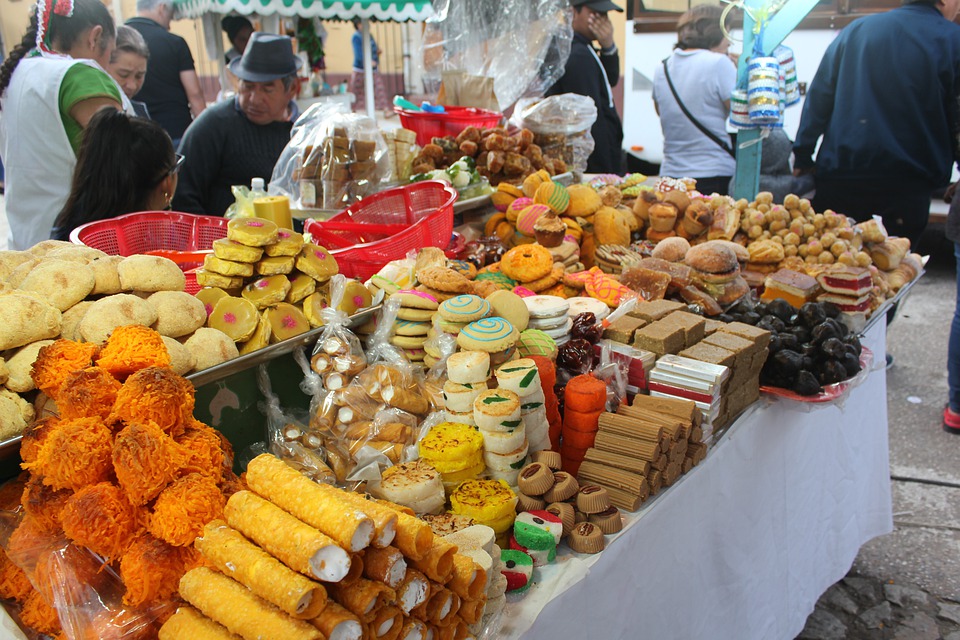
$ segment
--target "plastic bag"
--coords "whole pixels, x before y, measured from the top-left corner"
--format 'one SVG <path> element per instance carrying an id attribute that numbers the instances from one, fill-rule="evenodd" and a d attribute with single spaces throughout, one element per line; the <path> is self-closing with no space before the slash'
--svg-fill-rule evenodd
<path id="1" fill-rule="evenodd" d="M 253 202 L 255 196 L 251 191 L 249 187 L 245 185 L 235 185 L 231 187 L 231 192 L 236 201 L 230 205 L 224 214 L 224 218 L 245 217 L 255 217 L 255 212 Z"/>
<path id="2" fill-rule="evenodd" d="M 523 95 L 534 92 L 541 93 L 562 77 L 572 41 L 571 16 L 568 0 L 500 0 L 496 2 L 453 2 L 449 0 L 434 0 L 435 16 L 427 20 L 424 31 L 422 56 L 414 58 L 422 67 L 426 93 L 434 95 L 438 93 L 443 72 L 462 71 L 469 75 L 492 79 L 494 94 L 501 110 L 507 109 Z"/>
<path id="3" fill-rule="evenodd" d="M 386 144 L 375 121 L 364 115 L 351 113 L 344 104 L 318 103 L 310 107 L 298 119 L 293 128 L 290 141 L 284 149 L 275 165 L 269 188 L 271 194 L 288 196 L 294 209 L 318 208 L 339 210 L 378 190 L 381 181 L 387 178 L 389 173 L 389 159 Z"/>
<path id="4" fill-rule="evenodd" d="M 340 309 L 345 291 L 347 278 L 339 274 L 332 277 L 330 283 L 330 305 L 320 312 L 324 325 L 324 329 L 314 348 L 310 364 L 313 371 L 322 377 L 322 387 L 329 391 L 335 391 L 348 385 L 367 365 L 367 360 L 356 334 L 349 330 L 349 315 Z"/>
<path id="5" fill-rule="evenodd" d="M 591 134 L 591 129 L 597 118 L 597 108 L 591 97 L 568 93 L 542 98 L 526 98 L 519 100 L 510 122 L 522 128 L 530 129 L 534 134 L 534 143 L 540 146 L 544 155 L 562 158 L 571 169 L 581 172 L 586 170 L 587 160 L 596 146 Z"/>

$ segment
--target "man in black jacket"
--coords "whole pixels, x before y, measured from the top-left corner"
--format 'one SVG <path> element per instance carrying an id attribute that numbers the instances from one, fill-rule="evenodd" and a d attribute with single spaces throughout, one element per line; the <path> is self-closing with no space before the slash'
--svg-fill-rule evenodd
<path id="1" fill-rule="evenodd" d="M 591 130 L 595 145 L 594 151 L 588 159 L 587 173 L 623 173 L 622 148 L 623 133 L 621 121 L 614 104 L 612 88 L 619 81 L 619 54 L 613 38 L 613 27 L 607 15 L 608 11 L 624 11 L 610 0 L 571 0 L 573 11 L 572 26 L 574 33 L 570 54 L 563 77 L 547 91 L 547 96 L 565 93 L 575 93 L 593 98 L 597 108 L 597 119 Z M 599 51 L 591 45 L 595 39 L 600 46 Z"/>

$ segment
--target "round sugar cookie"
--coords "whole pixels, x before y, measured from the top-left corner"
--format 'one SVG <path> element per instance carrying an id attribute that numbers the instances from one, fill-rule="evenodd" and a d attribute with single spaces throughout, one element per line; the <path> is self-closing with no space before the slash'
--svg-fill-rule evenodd
<path id="1" fill-rule="evenodd" d="M 414 336 L 393 335 L 389 340 L 390 344 L 406 349 L 421 350 L 426 339 L 426 335 Z"/>
<path id="2" fill-rule="evenodd" d="M 449 260 L 447 263 L 448 268 L 452 269 L 469 280 L 474 279 L 477 273 L 477 267 L 471 262 L 464 260 Z"/>
<path id="3" fill-rule="evenodd" d="M 522 233 L 528 236 L 534 236 L 534 226 L 538 219 L 550 211 L 550 208 L 545 204 L 536 203 L 529 205 L 519 212 L 516 221 L 517 229 Z"/>
<path id="4" fill-rule="evenodd" d="M 437 311 L 439 304 L 436 298 L 429 294 L 415 290 L 405 289 L 407 290 L 399 290 L 395 293 L 391 294 L 391 297 L 399 297 L 401 307 Z"/>
<path id="5" fill-rule="evenodd" d="M 416 348 L 412 349 L 404 348 L 403 350 L 406 357 L 409 361 L 413 362 L 417 362 L 424 361 L 427 356 L 425 350 Z"/>
<path id="6" fill-rule="evenodd" d="M 593 312 L 598 322 L 611 313 L 609 307 L 601 301 L 594 298 L 578 296 L 566 299 L 570 306 L 567 313 L 570 318 L 575 317 L 581 313 L 586 312 Z"/>
<path id="7" fill-rule="evenodd" d="M 295 265 L 298 270 L 312 277 L 322 283 L 328 280 L 339 272 L 339 268 L 335 259 L 325 247 L 312 243 L 305 243 L 295 261 Z"/>
<path id="8" fill-rule="evenodd" d="M 427 309 L 421 309 L 405 307 L 400 307 L 397 314 L 398 319 L 419 322 L 430 322 L 435 312 L 435 311 Z"/>
<path id="9" fill-rule="evenodd" d="M 517 348 L 521 357 L 525 358 L 536 355 L 546 357 L 552 360 L 556 358 L 557 352 L 557 345 L 553 338 L 549 336 L 541 330 L 533 329 L 527 329 L 521 333 Z"/>
<path id="10" fill-rule="evenodd" d="M 532 318 L 529 324 L 529 328 L 544 331 L 546 331 L 560 327 L 566 326 L 567 323 L 570 316 L 565 314 L 546 318 Z"/>
<path id="11" fill-rule="evenodd" d="M 522 551 L 514 549 L 501 549 L 501 573 L 507 580 L 507 592 L 521 592 L 529 588 L 532 582 L 534 563 L 530 555 Z"/>
<path id="12" fill-rule="evenodd" d="M 275 275 L 258 279 L 244 287 L 240 296 L 250 301 L 260 309 L 266 308 L 284 301 L 290 290 L 291 286 L 288 278 L 284 275 Z"/>
<path id="13" fill-rule="evenodd" d="M 439 320 L 439 326 L 442 331 L 449 334 L 458 335 L 459 333 L 468 323 L 451 322 L 444 320 Z"/>
<path id="14" fill-rule="evenodd" d="M 521 286 L 517 286 L 511 291 L 522 298 L 537 295 L 537 292 L 531 290 L 525 287 Z"/>
<path id="15" fill-rule="evenodd" d="M 479 272 L 474 281 L 481 282 L 489 282 L 496 286 L 498 289 L 511 290 L 517 286 L 517 282 L 505 274 L 499 271 L 492 271 L 488 272 Z"/>
<path id="16" fill-rule="evenodd" d="M 572 319 L 568 318 L 565 324 L 559 327 L 548 329 L 541 329 L 548 336 L 554 339 L 555 341 L 564 337 L 569 337 L 569 335 L 573 325 Z"/>
<path id="17" fill-rule="evenodd" d="M 430 323 L 426 322 L 417 322 L 399 319 L 394 323 L 394 328 L 396 335 L 403 336 L 425 336 L 430 328 Z"/>
<path id="18" fill-rule="evenodd" d="M 550 273 L 553 268 L 553 257 L 547 249 L 539 245 L 533 244 L 528 244 L 515 247 L 505 252 L 500 262 L 502 272 L 508 276 L 520 282 L 530 282 L 544 277 Z"/>
<path id="19" fill-rule="evenodd" d="M 487 302 L 491 305 L 494 314 L 509 321 L 516 331 L 524 331 L 528 326 L 530 317 L 528 309 L 523 298 L 511 291 L 506 290 L 502 290 L 491 293 L 487 298 Z"/>
<path id="20" fill-rule="evenodd" d="M 243 342 L 249 340 L 257 328 L 260 318 L 257 308 L 252 302 L 243 298 L 231 297 L 227 296 L 217 301 L 207 321 L 207 326 L 218 330 L 226 334 L 235 342 Z"/>
<path id="21" fill-rule="evenodd" d="M 502 317 L 494 316 L 471 322 L 461 330 L 457 337 L 457 343 L 464 350 L 479 350 L 491 353 L 504 351 L 514 346 L 519 336 L 519 332 L 515 329 L 511 323 Z"/>
<path id="22" fill-rule="evenodd" d="M 545 182 L 539 186 L 534 196 L 534 203 L 542 203 L 558 214 L 563 214 L 569 206 L 570 202 L 570 197 L 566 187 L 554 181 Z"/>
<path id="23" fill-rule="evenodd" d="M 265 219 L 252 217 L 234 217 L 227 223 L 227 238 L 241 244 L 252 247 L 262 247 L 277 242 L 279 229 L 274 222 Z"/>
<path id="24" fill-rule="evenodd" d="M 507 221 L 515 223 L 518 219 L 520 213 L 526 208 L 534 204 L 533 199 L 524 196 L 516 199 L 508 205 L 505 212 Z"/>
<path id="25" fill-rule="evenodd" d="M 478 296 L 470 294 L 462 294 L 449 299 L 439 305 L 439 315 L 445 320 L 456 323 L 468 323 L 482 318 L 490 314 L 491 308 L 491 302 Z"/>
<path id="26" fill-rule="evenodd" d="M 556 296 L 544 295 L 538 295 L 522 299 L 527 307 L 531 318 L 535 318 L 539 319 L 550 318 L 567 314 L 570 307 L 569 302 L 565 299 Z"/>

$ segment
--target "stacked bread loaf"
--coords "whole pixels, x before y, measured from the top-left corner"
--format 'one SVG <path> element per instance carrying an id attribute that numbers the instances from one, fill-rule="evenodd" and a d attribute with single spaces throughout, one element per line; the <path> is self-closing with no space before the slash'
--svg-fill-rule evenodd
<path id="1" fill-rule="evenodd" d="M 225 510 L 226 522 L 211 523 L 196 544 L 209 565 L 189 571 L 180 581 L 180 594 L 187 604 L 166 622 L 159 635 L 164 639 L 208 637 L 213 631 L 221 636 L 304 638 L 472 638 L 467 626 L 481 622 L 487 598 L 487 572 L 468 555 L 460 554 L 456 545 L 432 532 L 429 525 L 392 503 L 367 500 L 360 495 L 315 483 L 266 453 L 249 464 L 246 478 L 251 490 L 233 494 Z"/>

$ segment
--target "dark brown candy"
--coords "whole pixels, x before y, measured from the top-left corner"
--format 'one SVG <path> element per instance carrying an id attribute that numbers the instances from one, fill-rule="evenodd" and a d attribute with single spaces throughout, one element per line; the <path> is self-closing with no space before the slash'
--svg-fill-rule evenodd
<path id="1" fill-rule="evenodd" d="M 592 370 L 594 357 L 594 345 L 588 341 L 581 338 L 573 338 L 559 348 L 557 359 L 557 365 L 562 369 L 571 373 L 580 374 L 586 373 Z"/>
<path id="2" fill-rule="evenodd" d="M 593 344 L 597 343 L 602 337 L 603 330 L 602 326 L 598 324 L 595 315 L 591 312 L 582 312 L 573 318 L 571 333 L 572 338 L 585 340 Z"/>

